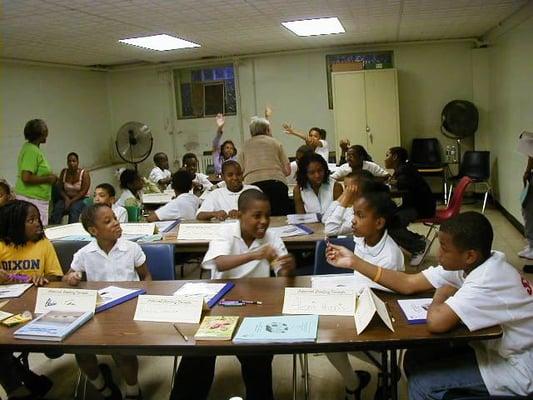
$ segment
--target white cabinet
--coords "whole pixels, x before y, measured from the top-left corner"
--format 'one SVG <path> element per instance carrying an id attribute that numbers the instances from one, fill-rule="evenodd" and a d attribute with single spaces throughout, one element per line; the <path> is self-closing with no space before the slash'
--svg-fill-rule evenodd
<path id="1" fill-rule="evenodd" d="M 345 138 L 349 139 L 352 145 L 357 144 L 363 145 L 376 162 L 383 166 L 386 152 L 391 147 L 400 145 L 400 131 L 398 97 L 397 73 L 396 69 L 384 69 L 380 70 L 370 70 L 332 73 L 333 102 L 336 144 L 336 152 L 340 155 L 339 140 Z"/>

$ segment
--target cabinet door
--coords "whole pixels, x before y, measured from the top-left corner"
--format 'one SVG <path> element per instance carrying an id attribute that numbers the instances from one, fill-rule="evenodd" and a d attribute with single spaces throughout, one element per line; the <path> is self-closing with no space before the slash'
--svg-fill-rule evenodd
<path id="1" fill-rule="evenodd" d="M 335 146 L 338 162 L 340 157 L 340 150 L 339 145 L 340 139 L 346 138 L 350 140 L 351 144 L 360 144 L 367 147 L 365 99 L 365 77 L 364 70 L 360 72 L 344 72 L 332 73 L 333 103 L 334 108 Z"/>
<path id="2" fill-rule="evenodd" d="M 367 141 L 368 145 L 367 150 L 374 160 L 374 161 L 383 166 L 386 152 L 391 147 L 400 145 L 399 112 L 398 101 L 397 78 L 396 69 L 386 69 L 382 70 L 377 70 L 365 71 L 366 114 L 367 120 Z"/>

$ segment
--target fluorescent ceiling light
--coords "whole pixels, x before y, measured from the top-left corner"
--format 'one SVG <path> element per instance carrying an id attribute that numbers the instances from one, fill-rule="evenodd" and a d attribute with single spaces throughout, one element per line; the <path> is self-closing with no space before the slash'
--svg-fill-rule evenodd
<path id="1" fill-rule="evenodd" d="M 337 17 L 332 17 L 330 18 L 320 18 L 285 22 L 281 24 L 299 36 L 306 36 L 323 35 L 340 33 L 344 33 L 345 30 Z"/>
<path id="2" fill-rule="evenodd" d="M 191 42 L 175 37 L 164 34 L 158 35 L 118 40 L 120 42 L 136 46 L 159 51 L 165 51 L 186 48 L 201 47 L 198 44 Z"/>

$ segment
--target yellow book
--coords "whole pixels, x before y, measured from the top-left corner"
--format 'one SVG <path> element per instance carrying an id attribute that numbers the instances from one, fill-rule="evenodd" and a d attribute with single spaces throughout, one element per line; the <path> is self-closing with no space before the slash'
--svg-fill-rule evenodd
<path id="1" fill-rule="evenodd" d="M 194 336 L 195 340 L 231 340 L 231 339 L 239 318 L 238 316 L 205 316 L 198 330 Z"/>

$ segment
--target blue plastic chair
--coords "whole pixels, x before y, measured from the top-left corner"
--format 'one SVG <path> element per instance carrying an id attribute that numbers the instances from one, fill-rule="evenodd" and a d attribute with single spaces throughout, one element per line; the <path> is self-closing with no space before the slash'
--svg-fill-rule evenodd
<path id="1" fill-rule="evenodd" d="M 176 280 L 174 261 L 174 246 L 170 244 L 151 244 L 147 243 L 145 244 L 141 244 L 141 247 L 146 256 L 146 262 L 153 280 Z"/>
<path id="2" fill-rule="evenodd" d="M 315 256 L 314 275 L 338 274 L 343 273 L 347 273 L 351 271 L 342 268 L 334 267 L 326 261 L 325 250 L 326 252 L 326 244 L 325 240 L 321 240 L 316 242 L 315 252 Z M 352 235 L 344 238 L 333 238 L 328 240 L 333 244 L 343 246 L 353 251 L 355 245 Z"/>

